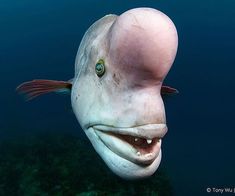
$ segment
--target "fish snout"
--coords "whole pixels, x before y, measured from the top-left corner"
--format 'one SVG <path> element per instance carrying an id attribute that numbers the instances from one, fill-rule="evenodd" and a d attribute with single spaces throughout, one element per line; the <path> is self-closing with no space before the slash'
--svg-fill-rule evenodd
<path id="1" fill-rule="evenodd" d="M 96 125 L 92 126 L 92 130 L 94 131 L 97 136 L 109 150 L 123 158 L 132 162 L 139 165 L 149 165 L 153 163 L 159 155 L 161 148 L 162 137 L 163 138 L 167 131 L 167 126 L 164 124 L 150 124 L 146 125 L 132 127 L 116 127 L 104 125 Z"/>
<path id="2" fill-rule="evenodd" d="M 108 34 L 109 38 L 109 60 L 119 72 L 121 71 L 124 76 L 128 78 L 130 84 L 143 86 L 151 84 L 159 84 L 164 78 L 172 65 L 176 55 L 178 44 L 178 38 L 176 29 L 172 21 L 163 13 L 154 9 L 148 8 L 136 8 L 128 11 L 119 16 L 110 29 Z"/>

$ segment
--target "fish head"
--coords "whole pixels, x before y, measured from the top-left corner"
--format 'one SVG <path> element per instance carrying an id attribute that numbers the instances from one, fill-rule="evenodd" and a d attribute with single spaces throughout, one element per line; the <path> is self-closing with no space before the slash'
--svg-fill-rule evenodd
<path id="1" fill-rule="evenodd" d="M 80 124 L 97 152 L 113 172 L 119 176 L 126 179 L 138 179 L 150 176 L 157 170 L 161 160 L 161 145 L 162 139 L 167 131 L 165 111 L 163 102 L 160 91 L 164 79 L 171 67 L 176 55 L 178 43 L 177 31 L 172 21 L 164 14 L 157 10 L 149 8 L 137 8 L 128 11 L 119 16 L 113 15 L 108 15 L 102 18 L 93 24 L 84 35 L 77 54 L 75 65 L 75 76 L 71 94 L 72 108 Z"/>

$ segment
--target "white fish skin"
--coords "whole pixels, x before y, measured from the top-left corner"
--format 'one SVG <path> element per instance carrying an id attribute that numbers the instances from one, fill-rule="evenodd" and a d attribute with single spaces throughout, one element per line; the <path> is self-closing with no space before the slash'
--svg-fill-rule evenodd
<path id="1" fill-rule="evenodd" d="M 157 169 L 161 160 L 161 147 L 162 139 L 167 131 L 165 112 L 161 94 L 168 94 L 177 93 L 177 90 L 168 86 L 162 86 L 163 81 L 172 65 L 176 55 L 178 43 L 178 38 L 176 29 L 172 21 L 164 14 L 157 10 L 149 8 L 136 8 L 128 11 L 119 16 L 113 15 L 108 15 L 102 18 L 93 24 L 84 35 L 77 54 L 75 65 L 75 77 L 69 81 L 61 81 L 42 79 L 38 79 L 22 83 L 17 87 L 17 91 L 26 95 L 26 99 L 30 100 L 50 92 L 71 92 L 71 100 L 73 110 L 80 124 L 97 152 L 112 171 L 119 176 L 126 179 L 135 179 L 144 178 L 152 175 Z M 98 61 L 105 65 L 106 72 L 101 75 L 94 70 Z M 103 66 L 99 63 L 99 70 Z"/>
<path id="2" fill-rule="evenodd" d="M 131 145 L 125 145 L 126 150 L 117 150 L 122 147 L 123 142 L 114 138 L 109 142 L 109 133 L 120 133 L 128 135 L 135 135 L 141 132 L 141 138 L 153 139 L 153 130 L 149 131 L 150 127 L 157 124 L 162 126 L 156 126 L 156 131 L 162 138 L 167 130 L 158 127 L 166 127 L 166 121 L 164 105 L 161 97 L 160 90 L 164 79 L 172 65 L 176 55 L 178 43 L 178 38 L 176 29 L 172 21 L 164 14 L 157 10 L 149 8 L 137 8 L 128 11 L 119 16 L 113 15 L 108 15 L 102 18 L 93 24 L 84 35 L 77 54 L 75 64 L 75 74 L 71 94 L 72 108 L 80 124 L 97 152 L 102 158 L 110 169 L 119 176 L 126 179 L 135 179 L 144 178 L 152 175 L 157 169 L 161 160 L 161 142 L 155 142 L 157 146 L 153 148 L 153 152 L 143 155 L 143 152 L 136 151 Z M 106 72 L 101 78 L 97 76 L 95 70 L 95 66 L 99 59 L 104 59 Z M 102 134 L 95 134 L 98 130 L 94 127 L 102 127 L 106 127 Z M 136 157 L 133 153 L 137 153 L 140 158 Z M 142 161 L 149 164 L 138 164 Z M 113 127 L 109 131 L 108 127 Z M 153 141 L 150 145 L 155 145 Z M 136 158 L 139 162 L 134 162 Z"/>

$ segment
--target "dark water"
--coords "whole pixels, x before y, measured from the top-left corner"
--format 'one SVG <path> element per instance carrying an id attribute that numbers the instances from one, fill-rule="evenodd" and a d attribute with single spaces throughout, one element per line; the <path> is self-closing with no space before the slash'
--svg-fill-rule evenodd
<path id="1" fill-rule="evenodd" d="M 109 13 L 119 14 L 131 8 L 144 6 L 156 8 L 167 14 L 174 22 L 177 28 L 179 36 L 179 48 L 175 63 L 166 79 L 166 83 L 179 89 L 180 94 L 166 100 L 166 108 L 169 131 L 163 142 L 163 158 L 161 166 L 165 168 L 172 186 L 174 195 L 207 195 L 206 188 L 235 188 L 235 156 L 234 152 L 235 130 L 234 116 L 235 106 L 235 84 L 234 80 L 235 74 L 235 4 L 234 0 L 176 1 L 163 0 L 155 1 L 98 1 L 93 0 L 83 1 L 70 0 L 66 1 L 26 0 L 19 1 L 9 0 L 0 0 L 0 70 L 1 92 L 0 135 L 2 139 L 15 141 L 20 136 L 31 137 L 39 133 L 45 133 L 49 132 L 53 134 L 64 133 L 86 140 L 71 109 L 69 96 L 48 95 L 27 103 L 23 102 L 21 98 L 15 93 L 15 88 L 19 83 L 36 78 L 43 78 L 65 80 L 72 78 L 74 73 L 74 61 L 78 46 L 85 31 L 94 21 Z M 6 177 L 11 173 L 5 172 Z"/>

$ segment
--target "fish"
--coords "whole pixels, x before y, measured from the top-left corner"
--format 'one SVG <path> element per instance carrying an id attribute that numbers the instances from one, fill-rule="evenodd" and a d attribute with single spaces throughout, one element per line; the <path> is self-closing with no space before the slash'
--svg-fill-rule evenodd
<path id="1" fill-rule="evenodd" d="M 154 174 L 160 164 L 162 155 L 161 146 L 163 138 L 167 132 L 166 115 L 162 95 L 178 94 L 178 90 L 169 86 L 163 85 L 164 80 L 170 69 L 176 57 L 178 45 L 178 36 L 176 28 L 174 24 L 170 18 L 162 12 L 153 8 L 141 7 L 131 9 L 126 11 L 120 15 L 109 14 L 94 22 L 85 33 L 79 46 L 75 61 L 75 73 L 73 79 L 65 81 L 41 79 L 37 79 L 23 83 L 16 88 L 17 91 L 25 95 L 27 100 L 31 100 L 42 95 L 53 92 L 70 94 L 72 109 L 80 125 L 96 151 L 113 173 L 124 179 L 131 180 L 146 178 Z"/>

